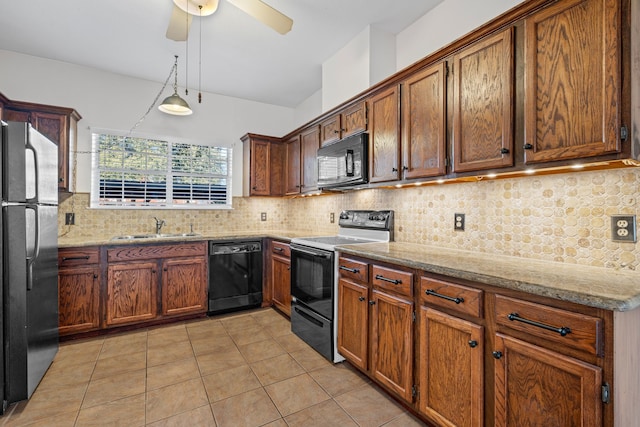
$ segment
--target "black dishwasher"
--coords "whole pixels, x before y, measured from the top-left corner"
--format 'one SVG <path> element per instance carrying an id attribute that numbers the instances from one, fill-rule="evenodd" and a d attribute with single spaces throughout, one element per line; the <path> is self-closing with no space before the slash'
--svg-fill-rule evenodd
<path id="1" fill-rule="evenodd" d="M 213 314 L 227 312 L 245 308 L 261 306 L 262 300 L 262 241 L 209 241 L 209 290 L 208 313 Z"/>

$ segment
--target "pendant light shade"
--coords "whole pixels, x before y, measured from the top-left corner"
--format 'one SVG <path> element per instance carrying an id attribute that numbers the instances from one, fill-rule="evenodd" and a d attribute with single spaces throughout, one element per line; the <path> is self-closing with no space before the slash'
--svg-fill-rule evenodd
<path id="1" fill-rule="evenodd" d="M 176 54 L 175 61 L 173 71 L 175 73 L 174 88 L 174 94 L 164 99 L 158 108 L 162 112 L 173 115 L 178 115 L 182 116 L 191 115 L 193 112 L 186 101 L 179 96 L 177 92 L 177 61 L 178 57 Z"/>

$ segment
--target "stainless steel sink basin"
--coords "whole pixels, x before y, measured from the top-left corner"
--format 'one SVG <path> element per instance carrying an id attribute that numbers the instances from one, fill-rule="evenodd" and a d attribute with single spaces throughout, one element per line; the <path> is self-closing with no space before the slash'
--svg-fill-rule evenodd
<path id="1" fill-rule="evenodd" d="M 160 234 L 142 234 L 128 235 L 116 236 L 111 239 L 113 241 L 126 241 L 142 239 L 160 239 L 167 238 L 194 237 L 199 237 L 202 235 L 198 233 L 164 233 Z"/>

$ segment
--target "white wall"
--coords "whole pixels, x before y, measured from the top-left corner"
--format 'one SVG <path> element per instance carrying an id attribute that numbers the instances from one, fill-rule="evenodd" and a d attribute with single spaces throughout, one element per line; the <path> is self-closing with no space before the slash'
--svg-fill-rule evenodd
<path id="1" fill-rule="evenodd" d="M 416 62 L 475 29 L 506 11 L 523 2 L 522 0 L 445 0 L 396 36 L 396 69 L 400 70 Z"/>
<path id="2" fill-rule="evenodd" d="M 0 92 L 10 99 L 15 100 L 69 107 L 77 110 L 83 118 L 79 123 L 78 134 L 78 152 L 87 153 L 91 148 L 90 128 L 94 127 L 128 132 L 146 112 L 161 88 L 162 84 L 101 71 L 91 68 L 0 50 Z M 197 104 L 197 91 L 191 90 L 189 96 L 185 97 L 183 88 L 179 94 L 187 100 L 194 111 L 193 115 L 185 117 L 172 116 L 159 112 L 155 106 L 147 117 L 136 129 L 137 133 L 150 136 L 169 136 L 204 144 L 234 146 L 233 183 L 233 195 L 242 195 L 242 144 L 238 138 L 249 132 L 280 136 L 294 129 L 294 109 L 287 108 L 203 92 L 202 104 Z M 90 168 L 91 158 L 89 154 L 79 154 L 76 192 L 90 192 Z M 158 102 L 172 93 L 172 87 L 166 87 Z M 170 65 L 167 69 L 167 76 L 170 71 Z"/>
<path id="3" fill-rule="evenodd" d="M 321 88 L 297 106 L 294 111 L 294 128 L 301 126 L 319 116 L 322 112 L 322 89 Z"/>

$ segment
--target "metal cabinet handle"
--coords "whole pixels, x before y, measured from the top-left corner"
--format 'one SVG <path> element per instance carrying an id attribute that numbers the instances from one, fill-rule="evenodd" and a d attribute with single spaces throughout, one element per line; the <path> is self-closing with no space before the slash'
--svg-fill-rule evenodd
<path id="1" fill-rule="evenodd" d="M 457 298 L 447 296 L 436 292 L 432 289 L 427 289 L 429 290 L 425 290 L 425 294 L 434 296 L 450 301 L 454 302 L 457 304 L 463 303 L 464 302 L 464 298 L 460 297 L 455 297 Z"/>
<path id="2" fill-rule="evenodd" d="M 518 321 L 530 325 L 554 332 L 558 332 L 561 336 L 565 336 L 570 333 L 571 333 L 571 329 L 568 327 L 556 327 L 545 324 L 535 321 L 524 318 L 520 316 L 516 313 L 511 313 L 506 317 L 511 321 Z"/>
<path id="3" fill-rule="evenodd" d="M 502 352 L 498 351 L 493 351 L 492 354 L 495 359 L 500 359 L 502 356 L 503 355 Z"/>
<path id="4" fill-rule="evenodd" d="M 398 284 L 402 284 L 402 280 L 398 279 L 390 279 L 378 274 L 378 275 L 375 276 L 375 279 L 391 283 L 398 285 Z"/>
<path id="5" fill-rule="evenodd" d="M 500 154 L 507 154 L 509 153 L 509 149 L 507 148 L 502 148 L 500 152 L 502 153 Z"/>
<path id="6" fill-rule="evenodd" d="M 279 247 L 274 247 L 273 249 L 274 251 L 283 252 L 284 250 L 283 248 Z"/>
<path id="7" fill-rule="evenodd" d="M 370 302 L 369 300 L 369 305 L 373 306 L 374 304 L 375 306 L 376 302 L 375 300 L 371 300 Z"/>
<path id="8" fill-rule="evenodd" d="M 475 340 L 472 340 L 468 341 L 468 343 L 471 348 L 475 348 L 478 344 L 479 343 Z"/>
<path id="9" fill-rule="evenodd" d="M 357 299 L 360 301 L 364 301 L 366 298 L 362 296 L 361 296 Z"/>
<path id="10" fill-rule="evenodd" d="M 352 273 L 356 273 L 356 274 L 360 272 L 360 270 L 358 269 L 349 268 L 344 266 L 340 266 L 339 269 L 342 270 L 347 271 Z"/>
<path id="11" fill-rule="evenodd" d="M 97 279 L 99 277 L 98 274 L 94 274 L 93 277 L 95 279 Z"/>
<path id="12" fill-rule="evenodd" d="M 527 144 L 524 144 L 524 149 L 531 150 L 529 149 L 533 149 L 533 145 L 529 143 L 525 143 Z"/>
<path id="13" fill-rule="evenodd" d="M 398 172 L 398 169 L 394 167 L 393 169 L 392 167 L 392 172 Z"/>
<path id="14" fill-rule="evenodd" d="M 87 255 L 87 256 L 69 257 L 62 257 L 62 261 L 65 262 L 63 261 L 81 260 L 87 260 L 91 257 Z"/>

